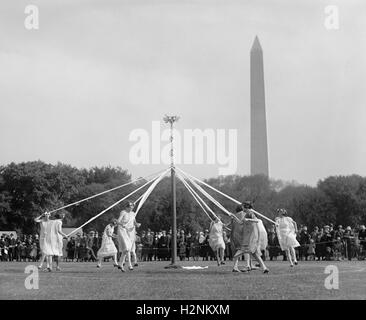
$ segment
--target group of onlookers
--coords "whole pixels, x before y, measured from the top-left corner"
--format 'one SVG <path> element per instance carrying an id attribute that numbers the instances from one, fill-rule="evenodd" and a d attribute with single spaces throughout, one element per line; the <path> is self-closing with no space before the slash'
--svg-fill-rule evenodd
<path id="1" fill-rule="evenodd" d="M 350 260 L 354 258 L 366 259 L 366 229 L 364 225 L 353 229 L 349 226 L 345 228 L 341 226 L 334 227 L 332 223 L 321 228 L 315 227 L 310 233 L 306 226 L 300 226 L 297 235 L 297 239 L 301 246 L 295 249 L 299 260 L 339 260 L 346 259 Z M 170 260 L 171 256 L 172 236 L 171 230 L 154 231 L 147 229 L 138 232 L 136 236 L 136 254 L 139 261 L 159 261 Z M 32 235 L 20 235 L 17 239 L 13 233 L 0 236 L 0 261 L 39 261 L 40 255 L 39 238 L 38 234 Z M 215 255 L 209 245 L 209 230 L 197 231 L 193 233 L 177 229 L 177 254 L 180 260 L 215 260 Z M 63 251 L 63 261 L 97 261 L 96 254 L 101 245 L 102 237 L 95 231 L 79 234 L 64 240 Z M 271 226 L 267 231 L 268 237 L 268 247 L 263 257 L 272 260 L 280 256 L 286 259 L 286 255 L 281 251 L 275 227 Z M 225 244 L 225 259 L 231 260 L 233 255 L 230 244 L 230 236 L 229 231 L 222 231 Z"/>
<path id="2" fill-rule="evenodd" d="M 155 232 L 149 229 L 146 231 L 142 231 L 140 235 L 137 236 L 136 241 L 136 253 L 138 258 L 142 261 L 146 261 L 169 260 L 171 256 L 171 244 L 172 234 L 170 229 L 169 232 L 162 230 Z M 196 231 L 195 233 L 187 232 L 181 229 L 177 229 L 177 255 L 180 260 L 189 260 L 191 259 L 196 261 L 202 258 L 202 260 L 214 260 L 215 254 L 209 246 L 209 230 L 207 229 L 203 231 Z M 229 244 L 230 240 L 228 234 L 223 230 L 223 237 L 226 244 L 226 257 L 230 259 L 232 258 L 232 252 Z"/>
<path id="3" fill-rule="evenodd" d="M 38 234 L 32 235 L 24 235 L 17 238 L 14 233 L 8 234 L 2 234 L 0 238 L 0 261 L 36 261 L 40 258 L 39 238 Z"/>
<path id="4" fill-rule="evenodd" d="M 299 260 L 341 260 L 346 259 L 351 260 L 355 258 L 362 260 L 366 258 L 366 229 L 364 225 L 356 228 L 352 228 L 348 226 L 344 229 L 342 225 L 335 227 L 331 223 L 321 228 L 316 226 L 310 233 L 306 226 L 300 226 L 300 227 L 297 233 L 297 239 L 300 245 L 296 250 L 297 255 Z M 269 257 L 271 260 L 281 254 L 278 244 L 277 236 L 273 226 L 268 232 L 268 247 Z"/>
<path id="5" fill-rule="evenodd" d="M 38 234 L 32 235 L 20 235 L 17 239 L 12 232 L 11 234 L 10 234 L 0 236 L 0 261 L 38 261 L 41 255 L 39 236 Z M 63 257 L 64 261 L 96 261 L 96 253 L 101 243 L 101 237 L 99 237 L 97 232 L 91 231 L 89 234 L 83 233 L 69 239 L 64 238 L 63 243 Z"/>

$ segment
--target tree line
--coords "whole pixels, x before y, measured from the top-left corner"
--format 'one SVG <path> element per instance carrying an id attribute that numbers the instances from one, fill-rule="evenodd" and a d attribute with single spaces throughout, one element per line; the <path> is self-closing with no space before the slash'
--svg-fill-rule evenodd
<path id="1" fill-rule="evenodd" d="M 59 163 L 54 165 L 39 161 L 31 162 L 13 163 L 0 167 L 0 230 L 15 230 L 20 233 L 28 234 L 36 232 L 37 227 L 33 219 L 41 213 L 55 209 L 131 181 L 131 173 L 119 167 L 95 167 L 88 169 L 79 169 L 66 164 Z M 270 218 L 275 218 L 277 208 L 286 208 L 289 214 L 300 224 L 306 225 L 310 228 L 331 223 L 335 225 L 354 226 L 366 223 L 366 178 L 358 175 L 340 176 L 331 176 L 319 181 L 315 187 L 271 179 L 261 175 L 249 176 L 232 175 L 204 180 L 210 185 L 240 201 L 253 201 L 255 209 Z M 158 230 L 162 229 L 169 230 L 171 223 L 171 204 L 170 179 L 166 178 L 161 181 L 147 200 L 138 215 L 137 220 L 142 223 L 144 229 Z M 133 184 L 65 209 L 66 216 L 64 226 L 77 227 L 146 182 L 142 179 Z M 180 181 L 177 181 L 177 226 L 191 232 L 208 228 L 210 221 Z M 123 206 L 118 205 L 86 226 L 86 231 L 91 229 L 102 232 L 106 224 L 113 218 L 117 217 Z M 209 189 L 204 188 L 231 212 L 235 211 L 236 205 L 231 201 Z M 217 215 L 222 213 L 212 204 L 207 202 Z M 135 201 L 145 189 L 132 196 L 130 200 Z M 224 223 L 230 219 L 223 214 Z"/>

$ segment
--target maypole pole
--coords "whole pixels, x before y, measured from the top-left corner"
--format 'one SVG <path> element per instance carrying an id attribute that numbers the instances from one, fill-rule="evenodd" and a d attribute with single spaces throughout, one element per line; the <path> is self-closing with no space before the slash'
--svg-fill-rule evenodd
<path id="1" fill-rule="evenodd" d="M 176 264 L 177 243 L 176 224 L 176 189 L 175 174 L 174 151 L 174 133 L 173 131 L 174 127 L 174 123 L 179 120 L 179 116 L 170 116 L 166 115 L 163 119 L 165 123 L 170 124 L 170 133 L 171 149 L 170 153 L 171 159 L 171 183 L 172 205 L 172 231 L 171 248 L 172 252 L 171 259 L 171 264 L 164 268 L 179 268 Z"/>

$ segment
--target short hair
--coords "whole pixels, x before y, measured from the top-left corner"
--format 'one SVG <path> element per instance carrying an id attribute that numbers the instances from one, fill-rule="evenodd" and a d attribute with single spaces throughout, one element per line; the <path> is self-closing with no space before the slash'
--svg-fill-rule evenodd
<path id="1" fill-rule="evenodd" d="M 124 208 L 130 207 L 132 204 L 134 207 L 135 204 L 131 201 L 126 201 L 124 205 Z"/>
<path id="2" fill-rule="evenodd" d="M 237 206 L 236 209 L 236 213 L 243 211 L 243 207 L 241 204 Z"/>
<path id="3" fill-rule="evenodd" d="M 243 208 L 248 209 L 253 209 L 253 206 L 251 202 L 250 201 L 247 201 L 243 202 Z"/>

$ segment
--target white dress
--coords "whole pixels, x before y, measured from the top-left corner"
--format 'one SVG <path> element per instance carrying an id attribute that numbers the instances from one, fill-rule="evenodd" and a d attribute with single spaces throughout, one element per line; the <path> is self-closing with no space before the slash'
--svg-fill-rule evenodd
<path id="1" fill-rule="evenodd" d="M 105 229 L 103 234 L 101 247 L 98 251 L 97 254 L 98 258 L 101 257 L 107 257 L 115 255 L 117 252 L 117 250 L 113 241 L 112 236 L 114 231 L 114 227 L 110 225 L 106 225 Z"/>
<path id="2" fill-rule="evenodd" d="M 53 251 L 55 256 L 59 256 L 62 257 L 63 255 L 63 236 L 59 233 L 62 232 L 62 220 L 56 219 L 58 220 L 55 220 L 51 221 L 51 234 L 50 232 L 52 249 Z"/>
<path id="3" fill-rule="evenodd" d="M 223 237 L 223 223 L 220 221 L 216 223 L 212 222 L 211 224 L 209 236 L 209 244 L 212 249 L 214 252 L 220 248 L 225 249 L 225 243 Z"/>
<path id="4" fill-rule="evenodd" d="M 49 239 L 48 235 L 50 231 L 50 220 L 46 221 L 42 220 L 40 223 L 40 235 L 39 239 L 40 249 L 43 255 L 53 255 L 52 247 L 50 242 Z"/>
<path id="5" fill-rule="evenodd" d="M 281 217 L 276 219 L 276 222 L 279 224 L 276 229 L 279 242 L 282 251 L 283 250 L 284 251 L 292 247 L 299 247 L 300 245 L 296 238 L 294 222 L 292 218 L 288 217 Z"/>
<path id="6" fill-rule="evenodd" d="M 268 243 L 268 237 L 267 232 L 263 224 L 262 220 L 258 219 L 259 238 L 259 250 L 262 251 L 266 250 Z"/>
<path id="7" fill-rule="evenodd" d="M 128 212 L 123 210 L 120 214 L 120 217 L 118 218 L 118 222 L 123 224 L 121 225 L 123 226 L 118 225 L 117 237 L 119 249 L 120 252 L 127 251 L 134 251 L 135 249 L 135 239 L 136 235 L 135 224 L 135 219 L 136 213 L 132 211 Z"/>
<path id="8" fill-rule="evenodd" d="M 41 221 L 40 224 L 41 228 L 40 233 L 40 247 L 41 251 L 44 255 L 61 256 L 63 255 L 62 249 L 63 247 L 62 235 L 58 232 L 62 230 L 62 220 L 49 220 L 47 221 Z"/>

